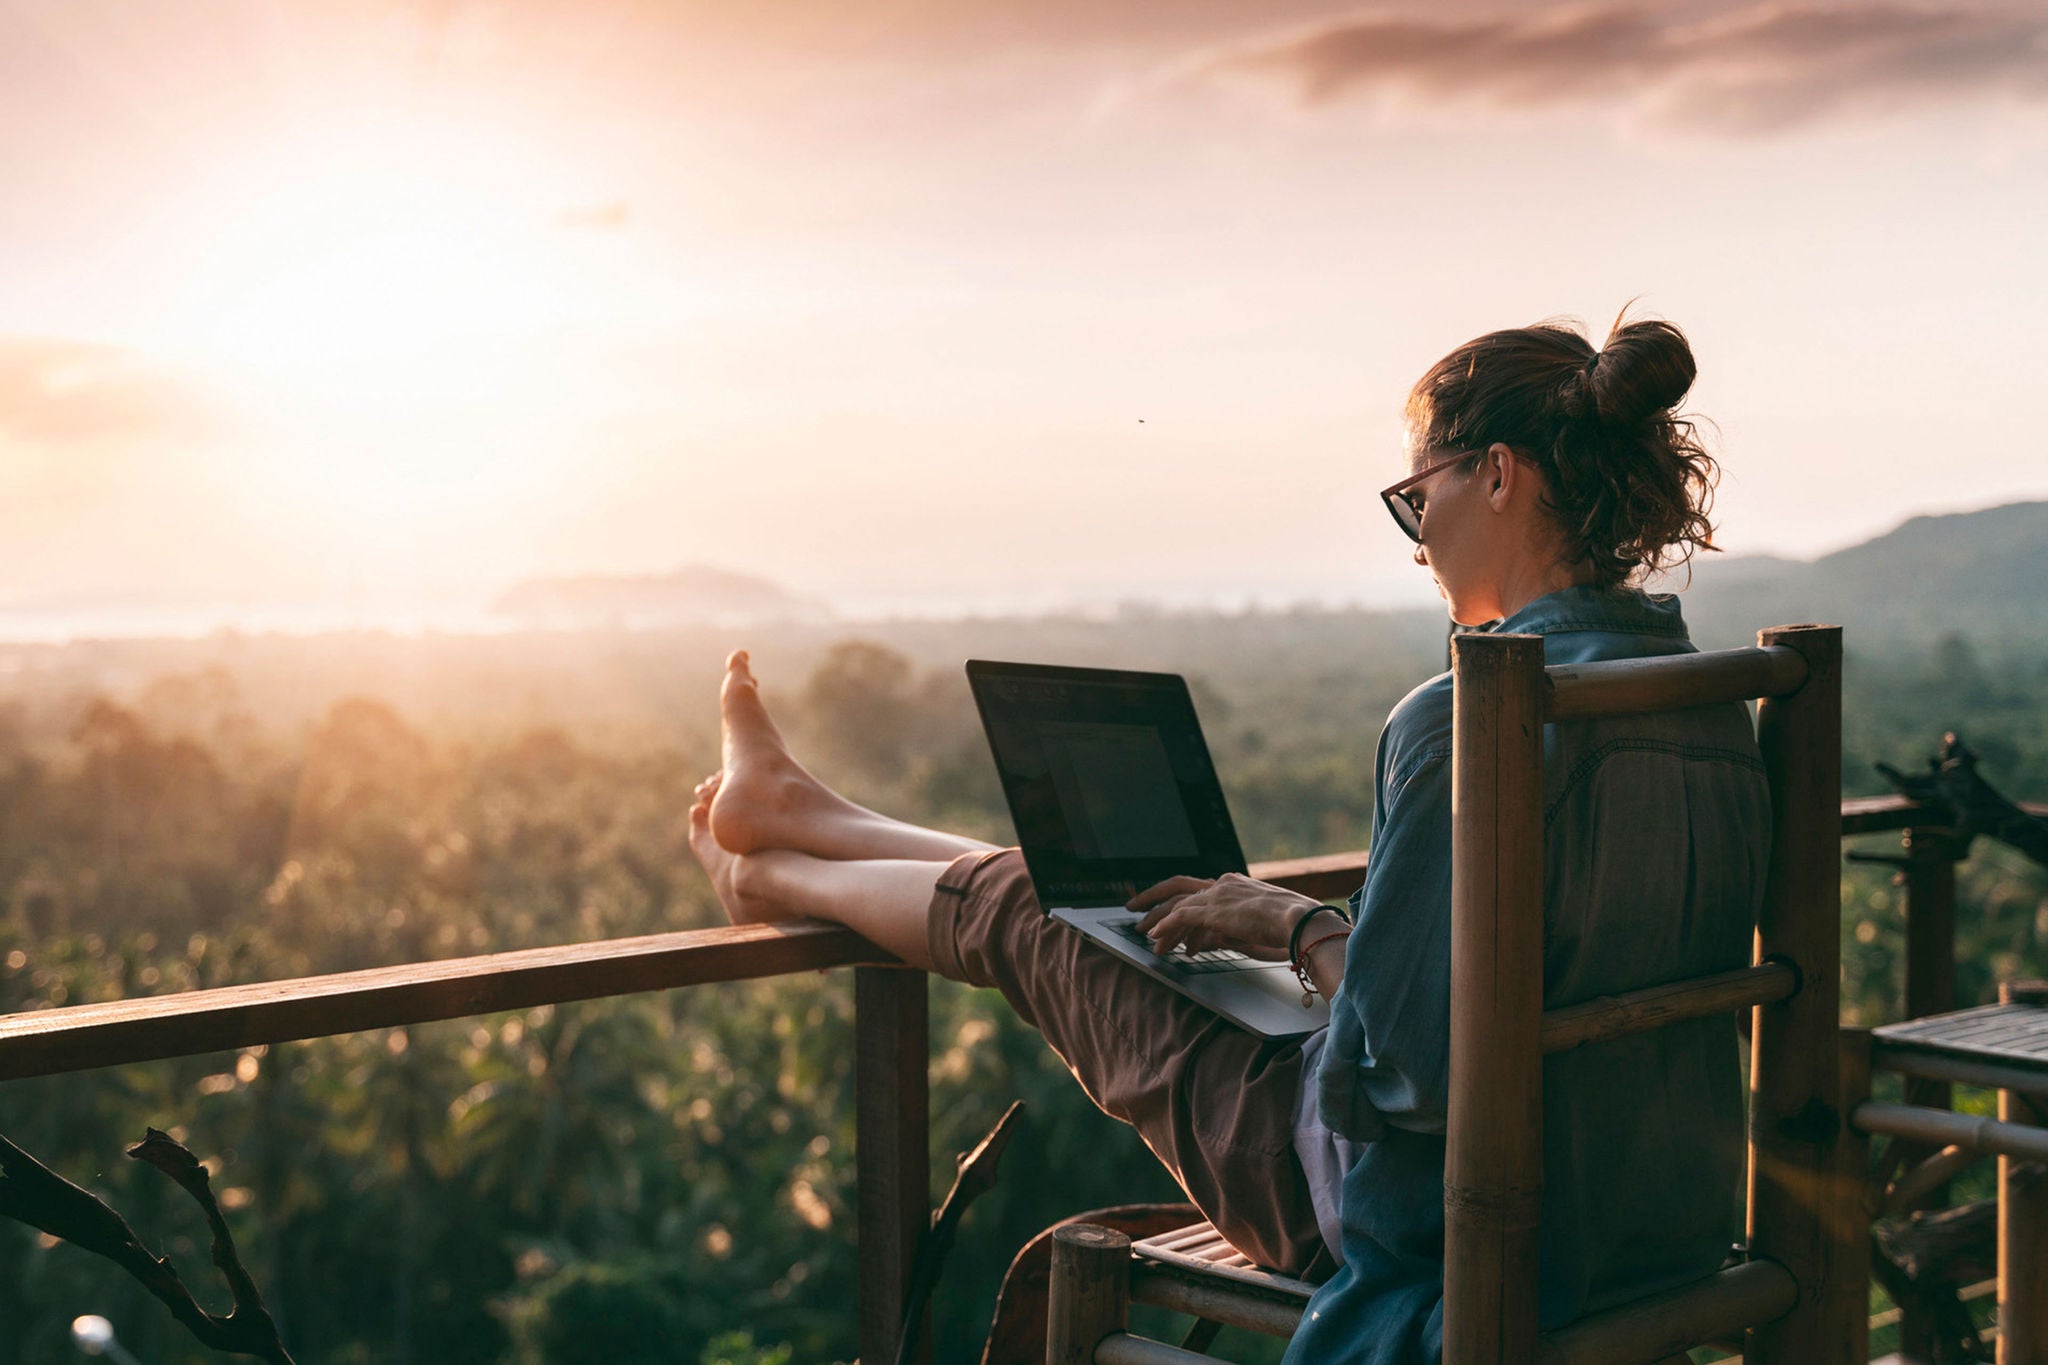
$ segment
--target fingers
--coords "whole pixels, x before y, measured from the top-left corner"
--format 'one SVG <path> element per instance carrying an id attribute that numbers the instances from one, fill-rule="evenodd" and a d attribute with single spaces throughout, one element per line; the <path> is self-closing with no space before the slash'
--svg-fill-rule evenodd
<path id="1" fill-rule="evenodd" d="M 1177 897 L 1186 896 L 1213 886 L 1214 882 L 1209 879 L 1180 875 L 1168 879 L 1138 893 L 1127 902 L 1127 908 L 1134 911 L 1147 910 Z"/>
<path id="2" fill-rule="evenodd" d="M 1139 921 L 1139 928 L 1144 932 L 1156 934 L 1158 926 L 1165 917 L 1181 910 L 1188 905 L 1203 903 L 1194 899 L 1210 888 L 1200 887 L 1192 891 L 1171 893 L 1168 897 L 1151 905 Z"/>
<path id="3" fill-rule="evenodd" d="M 1181 947 L 1192 954 L 1218 945 L 1213 929 L 1200 914 L 1187 912 L 1177 906 L 1173 909 L 1155 911 L 1156 920 L 1144 930 L 1152 937 L 1155 950 L 1163 954 Z"/>

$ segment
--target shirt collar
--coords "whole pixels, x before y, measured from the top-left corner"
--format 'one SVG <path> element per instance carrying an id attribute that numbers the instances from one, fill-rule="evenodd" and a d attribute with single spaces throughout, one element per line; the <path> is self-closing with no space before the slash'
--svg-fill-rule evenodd
<path id="1" fill-rule="evenodd" d="M 1638 589 L 1574 586 L 1536 598 L 1508 617 L 1484 629 L 1494 633 L 1552 634 L 1581 631 L 1659 636 L 1683 640 L 1689 638 L 1675 594 L 1649 594 Z"/>

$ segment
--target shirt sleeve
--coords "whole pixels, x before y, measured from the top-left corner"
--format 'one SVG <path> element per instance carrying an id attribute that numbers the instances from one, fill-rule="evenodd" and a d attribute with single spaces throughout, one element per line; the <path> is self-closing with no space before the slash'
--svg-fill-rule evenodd
<path id="1" fill-rule="evenodd" d="M 1333 1131 L 1355 1141 L 1372 1141 L 1388 1126 L 1437 1135 L 1446 1126 L 1449 1038 L 1451 781 L 1448 745 L 1434 745 L 1408 758 L 1383 786 L 1366 882 L 1352 900 L 1355 926 L 1347 944 L 1344 976 L 1331 1008 L 1330 1034 L 1317 1071 L 1319 1115 Z"/>

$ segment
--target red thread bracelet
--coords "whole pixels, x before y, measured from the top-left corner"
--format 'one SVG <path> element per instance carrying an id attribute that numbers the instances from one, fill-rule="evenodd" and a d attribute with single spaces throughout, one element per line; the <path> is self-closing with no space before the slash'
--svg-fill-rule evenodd
<path id="1" fill-rule="evenodd" d="M 1348 937 L 1352 927 L 1347 924 L 1343 929 L 1326 934 L 1310 941 L 1301 951 L 1291 965 L 1303 990 L 1302 1004 L 1305 1009 L 1312 1003 L 1313 997 L 1319 993 L 1306 965 L 1315 949 L 1325 943 L 1335 939 Z"/>

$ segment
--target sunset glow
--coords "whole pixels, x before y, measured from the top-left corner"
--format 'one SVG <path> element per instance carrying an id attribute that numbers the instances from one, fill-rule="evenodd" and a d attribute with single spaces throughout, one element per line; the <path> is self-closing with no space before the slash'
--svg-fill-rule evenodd
<path id="1" fill-rule="evenodd" d="M 578 264 L 541 208 L 550 201 L 545 162 L 482 131 L 392 120 L 335 134 L 303 136 L 235 161 L 194 191 L 220 228 L 164 329 L 164 344 L 301 397 L 372 411 L 424 413 L 503 395 L 525 379 L 553 329 L 567 322 Z"/>
<path id="2" fill-rule="evenodd" d="M 69 600 L 50 545 L 91 556 L 103 595 L 321 608 L 337 590 L 399 616 L 424 599 L 474 605 L 534 573 L 657 573 L 691 561 L 756 572 L 851 605 L 1302 599 L 1429 602 L 1428 584 L 1359 512 L 1399 458 L 1401 397 L 1430 360 L 1481 330 L 1568 314 L 1600 330 L 1625 303 L 1682 323 L 1701 357 L 1694 402 L 1722 434 L 1721 544 L 1807 556 L 1878 533 L 1908 514 L 2048 494 L 2038 451 L 2011 439 L 2048 309 L 2048 106 L 2035 79 L 2042 25 L 2024 6 L 1929 9 L 1907 25 L 1861 7 L 1817 28 L 1753 0 L 1638 12 L 1605 4 L 1503 18 L 1473 1 L 1378 10 L 1294 0 L 1257 15 L 1140 6 L 908 8 L 884 25 L 808 0 L 770 15 L 715 6 L 385 4 L 60 6 L 0 0 L 0 151 L 13 205 L 0 227 L 0 548 L 10 601 Z M 930 515 L 932 507 L 1002 506 L 1004 525 Z M 1930 462 L 1957 448 L 1983 453 L 1935 481 Z M 1483 82 L 1460 53 L 1491 43 Z"/>

